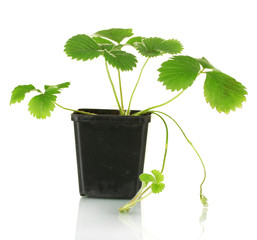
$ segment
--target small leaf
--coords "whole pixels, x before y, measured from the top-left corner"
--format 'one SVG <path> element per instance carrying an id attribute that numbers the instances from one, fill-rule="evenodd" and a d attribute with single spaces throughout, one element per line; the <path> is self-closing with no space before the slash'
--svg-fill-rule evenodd
<path id="1" fill-rule="evenodd" d="M 164 52 L 163 52 L 158 48 L 160 44 L 165 40 L 160 38 L 154 37 L 156 38 L 148 38 L 142 39 L 142 41 L 140 43 L 136 44 L 136 48 L 139 52 L 141 54 L 146 57 L 153 57 L 160 56 L 164 54 Z"/>
<path id="2" fill-rule="evenodd" d="M 66 52 L 67 56 L 72 57 L 72 59 L 81 60 L 85 61 L 90 59 L 91 60 L 98 57 L 102 54 L 100 46 L 90 37 L 84 34 L 80 34 L 82 35 L 77 35 L 71 38 L 66 42 L 65 49 L 64 51 Z"/>
<path id="3" fill-rule="evenodd" d="M 177 54 L 181 52 L 183 49 L 183 47 L 179 40 L 173 39 L 169 39 L 171 40 L 166 40 L 161 43 L 158 47 L 158 49 L 159 49 L 165 53 L 173 54 Z"/>
<path id="4" fill-rule="evenodd" d="M 56 99 L 56 96 L 48 93 L 46 91 L 46 93 L 38 95 L 32 98 L 29 103 L 29 110 L 32 115 L 38 119 L 45 119 L 45 118 L 50 116 L 51 115 L 51 111 L 53 111 L 55 107 L 55 104 L 53 103 Z"/>
<path id="5" fill-rule="evenodd" d="M 44 88 L 45 90 L 54 89 L 58 89 L 59 90 L 64 88 L 68 88 L 70 84 L 70 82 L 66 82 L 56 85 L 45 85 Z"/>
<path id="6" fill-rule="evenodd" d="M 127 45 L 131 45 L 131 46 L 135 47 L 137 43 L 140 43 L 144 38 L 139 36 L 138 37 L 134 37 L 129 39 L 126 43 Z"/>
<path id="7" fill-rule="evenodd" d="M 141 181 L 147 183 L 151 182 L 155 182 L 155 178 L 150 174 L 143 173 L 143 175 L 142 173 L 139 177 Z"/>
<path id="8" fill-rule="evenodd" d="M 175 54 L 179 53 L 183 50 L 183 46 L 182 45 L 179 41 L 174 39 L 166 40 L 165 40 L 161 38 L 153 37 L 155 38 L 145 38 L 140 41 L 142 42 L 138 42 L 134 43 L 134 45 L 139 52 L 141 54 L 146 57 L 153 57 L 160 56 L 167 53 L 171 54 Z"/>
<path id="9" fill-rule="evenodd" d="M 198 61 L 191 57 L 187 56 L 174 56 L 173 58 L 163 63 L 159 69 L 157 70 L 160 72 L 159 76 L 158 81 L 163 82 L 163 85 L 167 87 L 165 88 L 173 91 L 182 89 L 184 90 L 193 84 L 194 81 L 198 75 L 198 73 L 200 70 L 200 66 L 198 62 Z"/>
<path id="10" fill-rule="evenodd" d="M 99 31 L 94 34 L 93 35 L 97 37 L 103 37 L 114 41 L 118 43 L 119 43 L 124 39 L 133 35 L 132 29 L 131 29 L 113 28 L 112 29 L 104 30 Z"/>
<path id="11" fill-rule="evenodd" d="M 163 183 L 153 183 L 151 186 L 151 188 L 152 192 L 156 194 L 157 193 L 158 193 L 162 192 L 165 187 L 165 184 Z"/>
<path id="12" fill-rule="evenodd" d="M 164 176 L 160 171 L 156 170 L 152 170 L 151 172 L 152 172 L 155 178 L 155 183 L 160 183 L 164 180 Z"/>
<path id="13" fill-rule="evenodd" d="M 195 59 L 200 63 L 203 68 L 211 69 L 215 69 L 215 67 L 204 57 L 200 58 Z"/>
<path id="14" fill-rule="evenodd" d="M 247 93 L 246 88 L 239 82 L 238 82 L 233 78 L 221 72 L 215 71 L 205 73 L 207 74 L 206 79 L 204 85 L 204 94 L 207 102 L 210 103 L 211 107 L 216 109 L 218 112 L 222 112 L 229 113 L 230 110 L 234 111 L 238 108 L 242 108 L 242 102 L 246 101 L 246 97 Z"/>
<path id="15" fill-rule="evenodd" d="M 36 88 L 32 85 L 31 84 L 27 85 L 20 85 L 15 88 L 12 92 L 10 103 L 11 104 L 13 104 L 17 102 L 20 103 L 23 99 L 24 101 L 25 95 L 25 94 L 30 92 L 34 90 L 38 91 L 40 90 L 34 89 Z"/>
<path id="16" fill-rule="evenodd" d="M 126 71 L 131 70 L 135 67 L 136 67 L 137 60 L 135 56 L 131 54 L 124 51 L 115 51 L 107 52 L 109 51 L 104 51 L 104 56 L 107 62 L 114 67 L 121 70 L 122 71 Z"/>

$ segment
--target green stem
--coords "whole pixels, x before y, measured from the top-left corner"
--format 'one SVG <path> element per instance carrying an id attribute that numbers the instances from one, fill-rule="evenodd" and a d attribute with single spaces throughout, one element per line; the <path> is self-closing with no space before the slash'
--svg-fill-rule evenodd
<path id="1" fill-rule="evenodd" d="M 163 119 L 164 118 L 155 112 L 159 112 L 157 111 L 153 111 L 150 113 L 152 113 L 158 116 L 163 122 L 165 126 L 166 132 L 166 136 L 165 149 L 163 161 L 161 172 L 162 173 L 163 173 L 165 165 L 167 153 L 168 145 L 168 127 L 166 121 Z M 161 113 L 160 111 L 159 113 Z"/>
<path id="2" fill-rule="evenodd" d="M 118 72 L 119 86 L 120 92 L 121 106 L 122 111 L 124 114 L 124 109 L 123 98 L 122 89 L 121 80 L 120 71 L 118 68 Z"/>
<path id="3" fill-rule="evenodd" d="M 144 65 L 143 65 L 138 78 L 137 82 L 131 95 L 128 107 L 127 114 L 128 115 L 130 115 L 130 110 L 131 104 L 133 97 L 133 96 L 138 85 L 143 71 L 146 65 L 150 58 L 148 57 L 145 62 Z"/>
<path id="4" fill-rule="evenodd" d="M 204 184 L 206 177 L 206 169 L 202 159 L 200 155 L 192 143 L 188 138 L 185 133 L 180 126 L 172 117 L 165 113 L 159 111 L 155 111 L 162 114 L 166 116 L 172 120 L 178 127 L 187 141 L 191 146 L 195 152 L 198 156 L 203 167 L 204 173 L 204 177 L 202 183 L 200 185 L 200 197 L 203 196 L 202 193 L 202 185 Z"/>
<path id="5" fill-rule="evenodd" d="M 155 108 L 161 107 L 171 102 L 181 95 L 185 90 L 182 90 L 181 92 L 174 97 L 168 101 L 162 104 L 151 107 L 141 111 L 131 115 L 135 116 L 138 116 L 146 113 Z"/>
<path id="6" fill-rule="evenodd" d="M 55 104 L 59 107 L 65 110 L 67 110 L 80 113 L 88 115 L 98 115 L 93 113 L 81 111 L 77 110 L 73 110 L 73 109 L 66 108 L 60 105 L 55 102 L 53 103 Z"/>
<path id="7" fill-rule="evenodd" d="M 119 102 L 115 89 L 113 82 L 111 78 L 107 62 L 105 59 L 105 64 L 109 80 L 111 84 L 112 88 L 116 101 L 118 105 L 119 110 L 121 115 L 124 115 Z"/>
<path id="8" fill-rule="evenodd" d="M 136 198 L 134 198 L 128 203 L 123 206 L 124 207 L 119 208 L 119 212 L 123 213 L 126 212 L 127 212 L 139 202 L 146 198 L 147 197 L 152 193 L 152 191 L 150 192 L 144 196 L 142 197 L 143 194 L 142 194 Z"/>
<path id="9" fill-rule="evenodd" d="M 140 201 L 141 201 L 147 197 L 152 193 L 152 191 L 146 195 L 144 196 L 142 195 L 146 194 L 147 191 L 151 189 L 151 185 L 148 187 L 147 188 L 142 186 L 140 190 L 130 202 L 126 204 L 118 210 L 120 211 L 118 212 L 127 212 L 133 207 Z M 163 161 L 161 172 L 162 173 L 164 169 L 166 160 L 168 144 L 168 128 L 166 122 L 163 117 L 158 114 L 159 113 L 153 112 L 149 112 L 156 115 L 157 115 L 163 122 L 165 126 L 166 132 L 166 138 L 165 149 Z"/>

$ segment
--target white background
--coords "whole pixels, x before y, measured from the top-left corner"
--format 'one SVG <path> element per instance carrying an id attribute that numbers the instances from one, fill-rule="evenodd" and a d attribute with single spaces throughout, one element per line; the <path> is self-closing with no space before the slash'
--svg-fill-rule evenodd
<path id="1" fill-rule="evenodd" d="M 0 41 L 0 78 L 1 82 L 0 95 L 1 116 L 0 187 L 0 239 L 10 240 L 19 239 L 60 239 L 64 240 L 79 239 L 160 239 L 257 239 L 256 220 L 257 216 L 256 133 L 256 86 L 256 21 L 257 23 L 255 0 L 236 1 L 225 0 L 133 1 L 83 1 L 79 0 L 67 1 L 47 0 L 43 1 L 1 1 L 0 8 L 1 36 Z M 166 190 L 158 196 L 152 196 L 126 216 L 118 214 L 117 209 L 124 201 L 106 201 L 86 199 L 81 200 L 78 193 L 75 149 L 73 127 L 69 112 L 56 108 L 51 117 L 46 120 L 37 120 L 31 116 L 27 110 L 28 96 L 23 103 L 9 106 L 11 90 L 19 84 L 33 84 L 40 89 L 46 84 L 58 84 L 70 80 L 71 86 L 58 97 L 58 103 L 69 108 L 114 108 L 115 103 L 104 67 L 103 59 L 86 62 L 79 62 L 67 58 L 63 51 L 65 43 L 69 38 L 77 34 L 89 34 L 113 27 L 132 28 L 135 34 L 147 37 L 154 36 L 179 39 L 184 45 L 184 54 L 194 57 L 206 57 L 214 66 L 238 80 L 248 88 L 247 102 L 243 103 L 243 108 L 229 114 L 220 114 L 206 104 L 203 94 L 203 86 L 204 78 L 200 77 L 187 91 L 172 103 L 162 109 L 178 121 L 202 156 L 207 170 L 207 177 L 203 190 L 209 201 L 209 208 L 203 210 L 205 214 L 199 219 L 202 213 L 202 207 L 199 198 L 199 186 L 203 177 L 203 170 L 197 157 L 174 124 L 170 122 L 170 141 L 165 176 Z M 143 109 L 166 101 L 175 96 L 156 81 L 158 74 L 156 70 L 166 57 L 150 60 L 144 72 L 133 102 L 133 109 Z M 153 116 L 149 129 L 149 136 L 146 158 L 146 171 L 161 166 L 165 135 L 164 128 L 160 120 Z M 127 101 L 139 73 L 139 68 L 133 73 L 122 74 L 125 97 Z M 138 67 L 142 66 L 144 59 L 139 57 Z M 207 219 L 203 220 L 207 210 Z"/>

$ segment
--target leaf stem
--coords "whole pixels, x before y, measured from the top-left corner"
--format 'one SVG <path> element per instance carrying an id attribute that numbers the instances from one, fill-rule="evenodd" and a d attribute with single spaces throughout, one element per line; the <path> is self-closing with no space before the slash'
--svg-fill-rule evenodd
<path id="1" fill-rule="evenodd" d="M 120 94 L 121 104 L 121 108 L 124 114 L 124 107 L 123 100 L 122 87 L 121 80 L 120 71 L 118 68 L 118 74 L 119 84 Z"/>
<path id="2" fill-rule="evenodd" d="M 185 90 L 182 90 L 181 92 L 174 97 L 168 101 L 162 104 L 151 107 L 136 113 L 132 114 L 134 116 L 138 116 L 146 113 L 155 108 L 161 107 L 171 102 L 181 95 Z"/>
<path id="3" fill-rule="evenodd" d="M 105 59 L 106 72 L 107 70 L 108 77 L 111 84 L 112 88 L 116 101 L 118 105 L 119 110 L 121 115 L 125 115 L 124 114 L 122 110 L 117 96 L 113 82 L 111 78 L 107 62 Z"/>
<path id="4" fill-rule="evenodd" d="M 131 95 L 127 111 L 127 115 L 131 115 L 130 114 L 131 103 L 135 92 L 138 85 L 143 71 L 146 65 L 150 58 L 148 57 L 145 62 L 144 65 L 143 65 L 139 75 L 138 79 Z"/>
<path id="5" fill-rule="evenodd" d="M 202 185 L 204 184 L 206 177 L 206 169 L 202 159 L 200 155 L 192 143 L 188 138 L 185 133 L 180 126 L 172 117 L 165 113 L 159 111 L 155 111 L 162 114 L 166 116 L 172 120 L 178 127 L 187 141 L 191 146 L 197 155 L 200 160 L 201 163 L 204 171 L 204 176 L 203 180 L 200 185 L 200 194 L 201 202 L 204 197 L 206 201 L 206 203 L 205 204 L 203 203 L 205 205 L 209 205 L 207 203 L 207 199 L 203 196 L 202 191 Z"/>
<path id="6" fill-rule="evenodd" d="M 77 110 L 73 110 L 73 109 L 66 108 L 60 105 L 55 102 L 54 103 L 54 104 L 61 108 L 65 110 L 67 110 L 80 113 L 88 115 L 98 115 L 93 113 L 81 111 Z"/>

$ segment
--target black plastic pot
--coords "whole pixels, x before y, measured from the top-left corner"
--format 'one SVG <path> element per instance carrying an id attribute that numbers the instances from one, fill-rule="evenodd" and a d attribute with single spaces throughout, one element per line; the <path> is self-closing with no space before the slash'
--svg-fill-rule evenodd
<path id="1" fill-rule="evenodd" d="M 143 171 L 148 124 L 151 118 L 150 114 L 139 116 L 121 116 L 117 110 L 87 109 L 80 109 L 80 111 L 85 111 L 98 114 L 96 115 L 87 115 L 73 112 L 72 119 L 74 122 L 78 172 L 80 195 L 96 198 L 131 199 L 141 187 L 139 176 Z"/>

